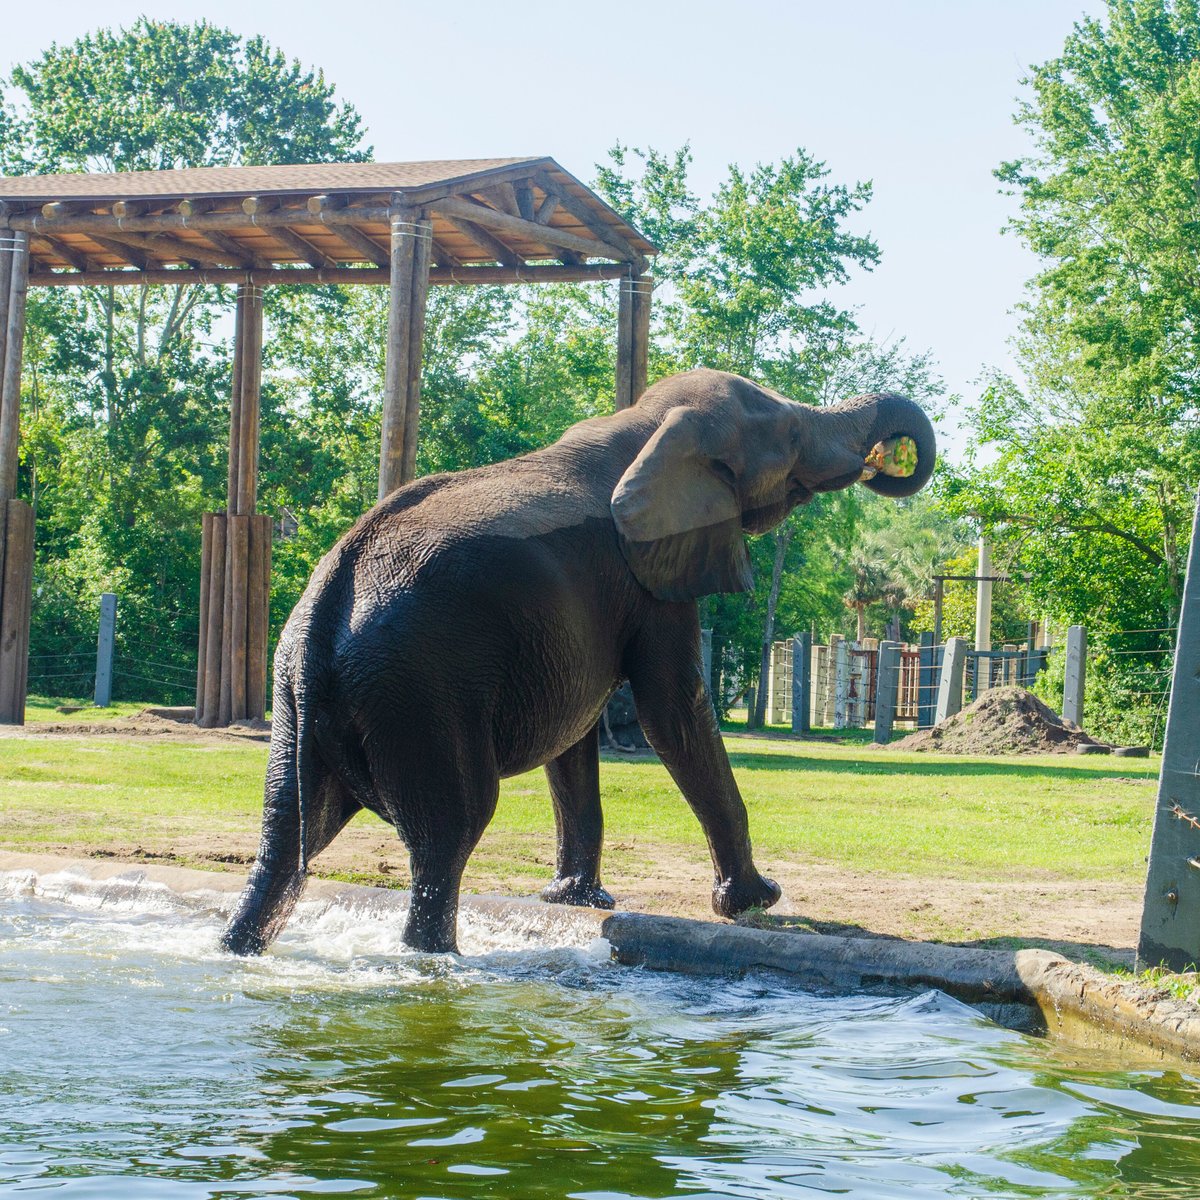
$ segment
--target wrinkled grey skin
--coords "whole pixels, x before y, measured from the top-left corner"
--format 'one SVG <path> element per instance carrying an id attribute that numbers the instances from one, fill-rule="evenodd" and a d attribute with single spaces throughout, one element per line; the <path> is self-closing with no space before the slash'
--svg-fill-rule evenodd
<path id="1" fill-rule="evenodd" d="M 723 748 L 702 674 L 696 597 L 751 586 L 743 533 L 767 532 L 817 492 L 843 488 L 859 479 L 865 454 L 880 439 L 907 433 L 918 443 L 918 472 L 908 480 L 878 476 L 866 486 L 891 496 L 910 495 L 926 482 L 936 459 L 933 431 L 919 407 L 890 393 L 858 397 L 827 409 L 798 405 L 737 376 L 704 369 L 660 381 L 629 410 L 577 424 L 549 448 L 490 467 L 421 479 L 396 491 L 369 511 L 323 559 L 285 628 L 276 656 L 273 726 L 259 855 L 222 944 L 237 953 L 258 952 L 278 933 L 302 891 L 307 864 L 363 806 L 394 825 L 411 853 L 412 901 L 403 939 L 422 951 L 454 951 L 460 874 L 494 812 L 500 778 L 546 766 L 558 832 L 557 876 L 542 895 L 551 902 L 612 907 L 599 875 L 602 838 L 597 725 L 605 702 L 623 679 L 630 679 L 645 732 L 701 823 L 714 863 L 713 909 L 725 917 L 778 900 L 781 890 L 754 867 L 744 806 Z"/>

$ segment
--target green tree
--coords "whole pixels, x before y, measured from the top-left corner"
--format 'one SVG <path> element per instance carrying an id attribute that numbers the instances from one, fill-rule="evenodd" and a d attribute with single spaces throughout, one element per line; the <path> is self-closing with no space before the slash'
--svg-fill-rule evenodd
<path id="1" fill-rule="evenodd" d="M 1043 261 L 1032 284 L 1020 347 L 1028 388 L 998 377 L 986 391 L 976 419 L 980 438 L 998 452 L 997 461 L 962 489 L 960 509 L 976 509 L 989 529 L 1001 528 L 1033 577 L 1031 588 L 1056 615 L 1110 625 L 1173 623 L 1177 615 L 1195 482 L 1200 478 L 1200 432 L 1193 418 L 1200 393 L 1197 353 L 1200 324 L 1200 11 L 1192 0 L 1107 0 L 1104 20 L 1085 18 L 1068 35 L 1061 55 L 1033 69 L 1017 119 L 1034 140 L 1035 153 L 1002 166 L 997 175 L 1022 201 L 1013 228 Z"/>
<path id="2" fill-rule="evenodd" d="M 31 295 L 25 381 L 26 418 L 19 486 L 37 505 L 38 534 L 33 652 L 38 658 L 93 639 L 95 595 L 109 587 L 121 592 L 123 650 L 162 663 L 158 676 L 178 680 L 181 699 L 194 652 L 200 512 L 222 505 L 228 425 L 229 362 L 222 319 L 233 297 L 217 288 L 41 289 Z M 205 23 L 190 25 L 141 19 L 125 31 L 103 30 L 49 50 L 34 62 L 15 69 L 4 87 L 0 133 L 0 164 L 7 173 L 71 170 L 121 170 L 365 158 L 360 123 L 352 108 L 338 104 L 322 76 L 287 60 L 260 38 L 245 39 Z M 264 394 L 264 449 L 289 442 L 284 428 L 301 424 L 268 381 Z M 269 317 L 273 321 L 288 303 L 272 292 Z"/>

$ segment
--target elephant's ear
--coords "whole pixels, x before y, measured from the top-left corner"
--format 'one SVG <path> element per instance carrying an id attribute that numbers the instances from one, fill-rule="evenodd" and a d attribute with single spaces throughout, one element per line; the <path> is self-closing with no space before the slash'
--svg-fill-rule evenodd
<path id="1" fill-rule="evenodd" d="M 674 601 L 690 600 L 713 593 L 747 591 L 754 583 L 741 526 L 741 509 L 735 489 L 735 475 L 727 462 L 717 454 L 702 414 L 683 406 L 672 410 L 621 478 L 612 496 L 611 507 L 623 553 L 637 580 L 658 599 Z"/>

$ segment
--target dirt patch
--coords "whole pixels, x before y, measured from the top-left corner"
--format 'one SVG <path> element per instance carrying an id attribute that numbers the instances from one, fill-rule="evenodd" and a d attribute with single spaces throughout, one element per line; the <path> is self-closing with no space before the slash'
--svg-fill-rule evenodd
<path id="1" fill-rule="evenodd" d="M 270 723 L 262 720 L 249 720 L 219 729 L 208 729 L 194 725 L 195 709 L 190 707 L 148 707 L 137 713 L 114 719 L 95 721 L 34 722 L 24 726 L 0 727 L 0 736 L 16 737 L 63 736 L 113 736 L 135 738 L 154 738 L 185 741 L 250 741 L 268 742 L 270 738 Z"/>
<path id="2" fill-rule="evenodd" d="M 1081 746 L 1102 745 L 1073 723 L 1065 721 L 1030 691 L 1017 687 L 1004 687 L 987 691 L 980 698 L 956 715 L 929 729 L 918 731 L 885 748 L 907 752 L 924 751 L 968 755 L 1075 753 Z"/>

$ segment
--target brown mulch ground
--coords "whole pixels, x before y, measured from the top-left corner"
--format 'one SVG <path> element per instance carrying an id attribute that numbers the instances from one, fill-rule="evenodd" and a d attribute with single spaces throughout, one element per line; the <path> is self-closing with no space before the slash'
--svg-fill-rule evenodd
<path id="1" fill-rule="evenodd" d="M 1080 728 L 1064 720 L 1031 692 L 1019 687 L 1003 687 L 987 691 L 976 701 L 956 715 L 931 728 L 913 733 L 886 748 L 905 752 L 922 751 L 968 755 L 1073 753 L 1082 745 L 1101 745 Z"/>
<path id="2" fill-rule="evenodd" d="M 0 736 L 39 736 L 43 735 L 88 736 L 119 736 L 135 738 L 153 737 L 163 739 L 189 741 L 227 740 L 268 742 L 270 738 L 270 722 L 262 720 L 248 720 L 223 728 L 201 728 L 194 723 L 195 709 L 190 707 L 148 707 L 135 714 L 113 719 L 90 722 L 34 722 L 24 726 L 0 727 Z"/>

